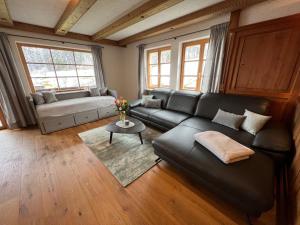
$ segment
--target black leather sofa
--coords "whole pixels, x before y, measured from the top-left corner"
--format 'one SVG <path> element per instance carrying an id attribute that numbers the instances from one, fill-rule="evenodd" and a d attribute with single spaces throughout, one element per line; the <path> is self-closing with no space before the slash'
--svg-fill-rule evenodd
<path id="1" fill-rule="evenodd" d="M 270 102 L 264 98 L 234 95 L 216 94 L 194 94 L 168 90 L 153 90 L 147 92 L 158 99 L 162 99 L 162 105 L 161 109 L 146 108 L 141 105 L 141 100 L 134 101 L 130 105 L 129 115 L 139 119 L 166 132 L 153 141 L 154 152 L 162 159 L 168 162 L 188 174 L 194 181 L 207 188 L 217 195 L 249 215 L 257 216 L 261 213 L 272 208 L 274 200 L 274 179 L 276 166 L 286 161 L 288 157 L 291 147 L 291 137 L 287 129 L 283 126 L 270 122 L 255 136 L 245 131 L 241 130 L 237 131 L 233 129 L 211 122 L 217 111 L 220 108 L 224 110 L 238 114 L 243 114 L 245 109 L 261 114 L 267 114 Z M 193 135 L 198 132 L 212 130 L 221 132 L 242 144 L 251 148 L 257 152 L 249 159 L 227 165 L 222 162 L 200 144 L 194 141 Z"/>

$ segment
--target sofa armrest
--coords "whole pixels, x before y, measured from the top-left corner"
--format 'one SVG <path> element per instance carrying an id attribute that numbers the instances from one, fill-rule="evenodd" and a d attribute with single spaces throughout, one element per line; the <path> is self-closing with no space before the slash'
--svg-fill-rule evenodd
<path id="1" fill-rule="evenodd" d="M 129 107 L 132 108 L 139 106 L 141 106 L 142 99 L 137 99 L 139 100 L 133 100 L 129 102 Z"/>
<path id="2" fill-rule="evenodd" d="M 108 89 L 107 94 L 116 98 L 117 100 L 118 95 L 116 90 Z"/>
<path id="3" fill-rule="evenodd" d="M 255 147 L 262 148 L 266 150 L 268 150 L 278 152 L 285 153 L 290 151 L 292 147 L 292 138 L 291 134 L 287 128 L 282 124 L 277 124 L 273 123 L 271 124 L 260 131 L 258 133 L 255 137 L 252 145 Z"/>

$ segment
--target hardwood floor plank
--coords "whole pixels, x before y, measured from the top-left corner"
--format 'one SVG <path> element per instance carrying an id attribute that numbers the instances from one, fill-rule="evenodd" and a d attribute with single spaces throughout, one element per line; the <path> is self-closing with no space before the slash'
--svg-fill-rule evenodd
<path id="1" fill-rule="evenodd" d="M 208 191 L 196 185 L 182 173 L 164 161 L 147 172 L 141 177 L 125 188 L 120 185 L 110 172 L 87 146 L 79 138 L 78 133 L 105 125 L 117 118 L 106 119 L 57 132 L 47 135 L 43 135 L 35 128 L 14 131 L 6 130 L 0 131 L 0 140 L 4 143 L 0 151 L 0 225 L 95 225 L 188 225 L 211 224 L 241 225 L 246 224 L 245 216 L 222 201 Z M 263 215 L 253 224 L 260 225 L 274 224 L 276 215 L 274 208 Z"/>

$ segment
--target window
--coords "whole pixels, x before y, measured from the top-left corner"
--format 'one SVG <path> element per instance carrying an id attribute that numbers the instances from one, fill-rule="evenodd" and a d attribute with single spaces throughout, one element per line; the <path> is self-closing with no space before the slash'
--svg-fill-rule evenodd
<path id="1" fill-rule="evenodd" d="M 183 44 L 182 55 L 181 67 L 180 84 L 180 89 L 187 90 L 191 90 L 200 91 L 201 83 L 205 65 L 207 53 L 209 39 L 201 39 L 201 40 L 185 43 Z"/>
<path id="2" fill-rule="evenodd" d="M 170 77 L 171 47 L 165 47 L 163 48 L 155 49 L 147 51 L 148 71 L 148 77 L 147 81 L 148 85 L 148 88 L 167 87 L 171 86 L 170 85 Z"/>
<path id="3" fill-rule="evenodd" d="M 18 43 L 18 47 L 31 89 L 34 91 L 49 89 L 54 89 L 58 91 L 63 91 L 67 90 L 80 89 L 93 86 L 96 86 L 95 76 L 92 56 L 91 52 L 87 51 L 72 49 L 51 47 Z"/>

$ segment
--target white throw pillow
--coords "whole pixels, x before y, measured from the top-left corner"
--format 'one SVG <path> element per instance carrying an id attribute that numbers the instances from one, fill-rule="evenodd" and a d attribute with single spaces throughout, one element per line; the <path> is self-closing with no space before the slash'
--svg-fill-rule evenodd
<path id="1" fill-rule="evenodd" d="M 263 127 L 267 122 L 267 121 L 271 119 L 271 116 L 266 116 L 252 112 L 246 109 L 244 115 L 246 117 L 241 126 L 242 129 L 254 135 L 255 135 L 259 132 L 258 131 L 262 129 Z"/>
<path id="2" fill-rule="evenodd" d="M 153 99 L 154 95 L 142 95 L 141 105 L 144 105 L 145 104 L 145 100 L 149 99 Z"/>

